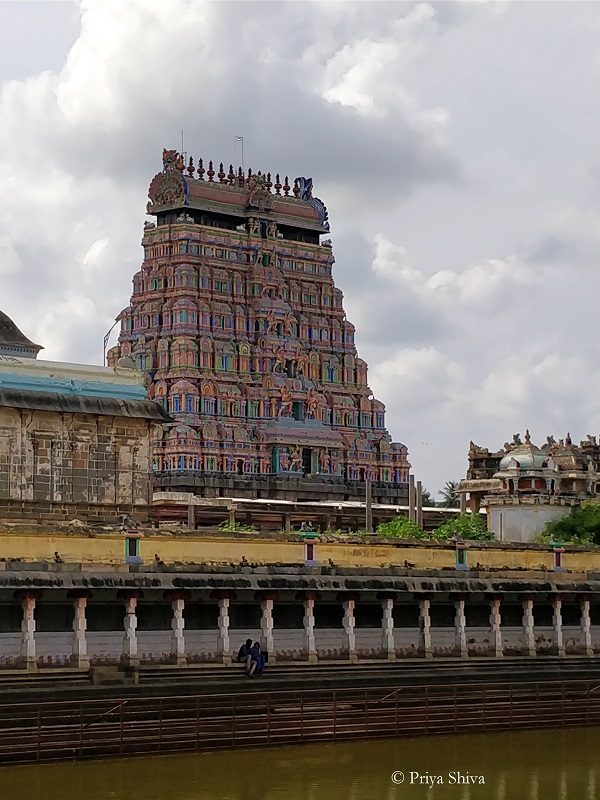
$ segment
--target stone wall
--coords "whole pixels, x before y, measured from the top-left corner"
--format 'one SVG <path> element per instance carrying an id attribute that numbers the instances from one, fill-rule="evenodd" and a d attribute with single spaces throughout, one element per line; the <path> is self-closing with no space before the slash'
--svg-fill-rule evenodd
<path id="1" fill-rule="evenodd" d="M 272 565 L 304 566 L 304 542 L 299 534 L 267 534 L 214 531 L 156 530 L 145 528 L 139 541 L 139 554 L 142 564 L 153 569 L 170 565 L 255 565 L 265 569 Z M 71 569 L 76 565 L 100 565 L 125 570 L 125 532 L 93 529 L 21 524 L 0 528 L 0 571 L 32 563 L 53 563 L 56 551 L 65 563 L 60 568 Z M 454 542 L 411 541 L 372 536 L 348 536 L 320 535 L 313 541 L 315 562 L 324 568 L 351 569 L 452 570 L 453 575 L 464 574 L 456 568 L 456 551 Z M 466 544 L 466 575 L 488 571 L 511 573 L 518 579 L 526 579 L 525 571 L 536 573 L 554 573 L 554 549 L 548 545 L 472 541 Z M 561 565 L 569 575 L 600 572 L 600 547 L 565 545 Z M 0 510 L 4 502 L 0 497 Z"/>
<path id="2" fill-rule="evenodd" d="M 543 533 L 548 522 L 558 519 L 570 513 L 572 506 L 550 505 L 539 505 L 523 504 L 514 506 L 492 505 L 488 508 L 489 520 L 489 529 L 494 532 L 499 541 L 512 542 L 532 542 L 537 534 Z"/>
<path id="3" fill-rule="evenodd" d="M 71 518 L 84 512 L 86 516 L 110 517 L 130 510 L 147 508 L 151 494 L 150 421 L 143 419 L 109 417 L 81 414 L 34 411 L 0 407 L 0 517 L 11 518 L 32 517 Z"/>

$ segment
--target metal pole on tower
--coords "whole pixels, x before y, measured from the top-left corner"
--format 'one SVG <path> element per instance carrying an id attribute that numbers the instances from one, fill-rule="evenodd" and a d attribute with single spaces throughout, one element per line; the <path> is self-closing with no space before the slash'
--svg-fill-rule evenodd
<path id="1" fill-rule="evenodd" d="M 242 173 L 244 173 L 244 139 L 242 136 L 238 136 L 237 138 L 236 136 L 236 143 L 238 140 L 241 144 L 241 159 Z"/>
<path id="2" fill-rule="evenodd" d="M 107 346 L 109 342 L 110 336 L 113 330 L 119 321 L 118 317 L 104 337 L 103 350 L 103 365 L 106 366 L 107 350 Z"/>
<path id="3" fill-rule="evenodd" d="M 366 478 L 365 483 L 366 500 L 365 507 L 366 514 L 365 525 L 366 533 L 373 533 L 372 501 L 372 485 L 371 478 Z"/>

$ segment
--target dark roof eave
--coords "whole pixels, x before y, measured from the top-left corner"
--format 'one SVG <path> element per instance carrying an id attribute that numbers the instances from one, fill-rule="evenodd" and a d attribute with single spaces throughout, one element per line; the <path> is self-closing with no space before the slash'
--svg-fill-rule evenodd
<path id="1" fill-rule="evenodd" d="M 0 407 L 14 408 L 61 413 L 75 413 L 99 416 L 115 416 L 153 420 L 159 422 L 172 422 L 170 415 L 159 404 L 149 400 L 136 400 L 107 397 L 94 397 L 82 395 L 68 395 L 50 392 L 43 392 L 9 389 L 0 389 Z"/>

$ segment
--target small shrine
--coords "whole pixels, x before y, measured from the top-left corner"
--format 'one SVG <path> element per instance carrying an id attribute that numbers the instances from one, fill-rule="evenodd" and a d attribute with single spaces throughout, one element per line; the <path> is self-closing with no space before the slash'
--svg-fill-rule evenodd
<path id="1" fill-rule="evenodd" d="M 528 429 L 522 441 L 520 434 L 514 435 L 511 443 L 506 442 L 502 450 L 494 452 L 470 442 L 468 477 L 459 484 L 458 490 L 463 499 L 463 508 L 467 503 L 467 493 L 472 511 L 477 512 L 483 505 L 488 510 L 488 528 L 494 531 L 501 541 L 532 541 L 536 534 L 543 532 L 547 522 L 568 513 L 572 506 L 594 498 L 600 493 L 600 448 L 597 437 L 589 435 L 577 447 L 569 434 L 557 441 L 553 436 L 548 436 L 545 444 L 540 447 L 533 444 Z"/>

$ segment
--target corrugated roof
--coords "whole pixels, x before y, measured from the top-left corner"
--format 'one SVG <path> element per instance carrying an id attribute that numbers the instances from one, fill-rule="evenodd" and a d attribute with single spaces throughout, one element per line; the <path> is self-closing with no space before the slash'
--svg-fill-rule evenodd
<path id="1" fill-rule="evenodd" d="M 161 405 L 149 400 L 128 400 L 106 397 L 94 397 L 79 395 L 70 395 L 0 388 L 0 407 L 16 408 L 63 413 L 77 413 L 95 415 L 116 416 L 145 419 L 150 419 L 163 422 L 171 421 L 170 417 Z"/>

